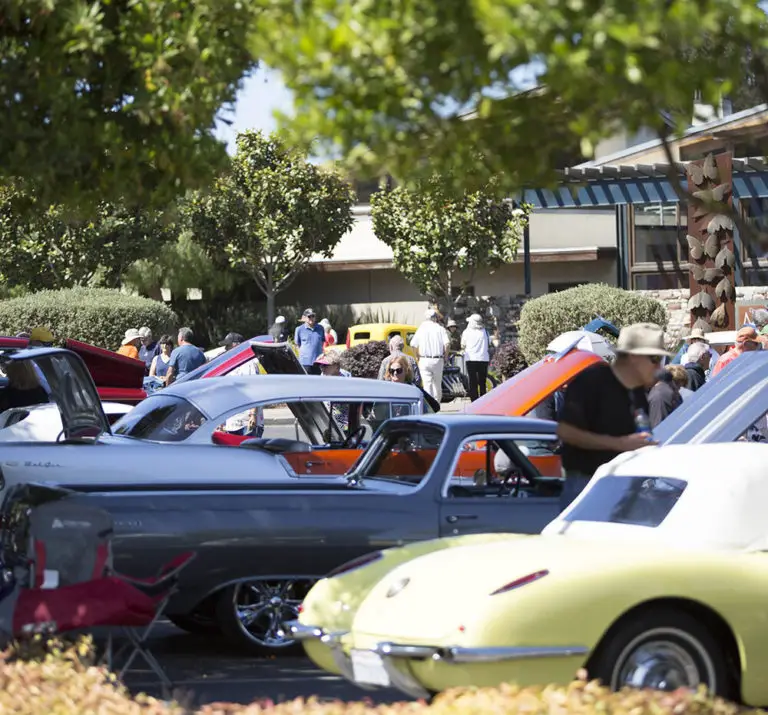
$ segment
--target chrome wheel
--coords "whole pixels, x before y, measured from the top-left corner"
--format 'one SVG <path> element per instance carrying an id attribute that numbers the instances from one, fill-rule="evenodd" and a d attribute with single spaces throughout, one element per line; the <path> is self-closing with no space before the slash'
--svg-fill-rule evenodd
<path id="1" fill-rule="evenodd" d="M 300 605 L 312 585 L 311 580 L 270 580 L 266 581 L 251 581 L 238 584 L 233 589 L 232 604 L 236 621 L 242 634 L 255 645 L 265 648 L 274 649 L 286 648 L 295 644 L 295 640 L 289 637 L 283 628 L 283 623 L 298 618 Z"/>
<path id="2" fill-rule="evenodd" d="M 679 688 L 696 689 L 703 683 L 712 691 L 716 691 L 717 686 L 714 665 L 707 651 L 697 639 L 684 631 L 673 628 L 659 628 L 644 633 L 628 643 L 616 661 L 611 684 L 612 689 L 617 690 L 625 686 L 635 688 L 649 688 L 666 691 L 672 691 Z"/>

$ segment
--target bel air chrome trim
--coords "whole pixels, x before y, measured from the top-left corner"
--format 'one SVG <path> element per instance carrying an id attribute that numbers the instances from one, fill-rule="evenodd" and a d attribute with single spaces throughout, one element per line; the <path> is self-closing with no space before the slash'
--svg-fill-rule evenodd
<path id="1" fill-rule="evenodd" d="M 401 645 L 390 643 L 378 643 L 374 651 L 382 656 L 389 656 L 395 658 L 423 659 L 432 658 L 439 655 L 439 648 L 428 646 Z"/>

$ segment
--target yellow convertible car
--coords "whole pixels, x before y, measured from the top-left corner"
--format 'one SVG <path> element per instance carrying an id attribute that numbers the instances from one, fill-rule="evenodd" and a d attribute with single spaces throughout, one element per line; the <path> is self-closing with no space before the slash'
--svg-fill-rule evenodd
<path id="1" fill-rule="evenodd" d="M 768 704 L 768 519 L 768 444 L 740 443 L 651 447 L 621 456 L 601 468 L 582 495 L 539 535 L 469 535 L 430 541 L 373 553 L 341 567 L 313 587 L 303 604 L 299 619 L 286 625 L 318 666 L 367 688 L 394 687 L 413 697 L 428 697 L 449 687 L 570 682 L 581 667 L 614 689 L 626 686 L 671 690 L 706 685 L 712 692 L 756 706 Z"/>

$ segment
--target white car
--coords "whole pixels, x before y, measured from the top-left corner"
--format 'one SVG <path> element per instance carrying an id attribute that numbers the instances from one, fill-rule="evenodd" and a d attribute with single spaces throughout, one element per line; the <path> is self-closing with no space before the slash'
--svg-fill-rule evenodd
<path id="1" fill-rule="evenodd" d="M 54 435 L 58 436 L 62 431 L 62 421 L 57 405 L 50 403 L 20 408 L 12 408 L 0 413 L 0 443 L 7 442 L 41 442 L 50 441 Z M 131 410 L 134 406 L 123 403 L 113 402 L 101 402 L 102 408 L 109 422 L 113 424 Z"/>

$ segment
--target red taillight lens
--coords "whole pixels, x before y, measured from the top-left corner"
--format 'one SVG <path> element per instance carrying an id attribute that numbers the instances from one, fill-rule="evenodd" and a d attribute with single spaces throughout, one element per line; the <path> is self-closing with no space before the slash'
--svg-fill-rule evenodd
<path id="1" fill-rule="evenodd" d="M 347 349 L 349 349 L 351 344 L 351 332 L 352 331 L 348 330 L 346 338 L 346 345 Z"/>
<path id="2" fill-rule="evenodd" d="M 382 552 L 374 552 L 347 562 L 329 572 L 326 576 L 326 578 L 334 577 L 362 567 L 374 562 L 382 558 Z"/>
<path id="3" fill-rule="evenodd" d="M 549 571 L 545 569 L 535 572 L 511 582 L 492 592 L 491 595 L 498 595 L 532 583 L 540 579 L 549 574 Z"/>

